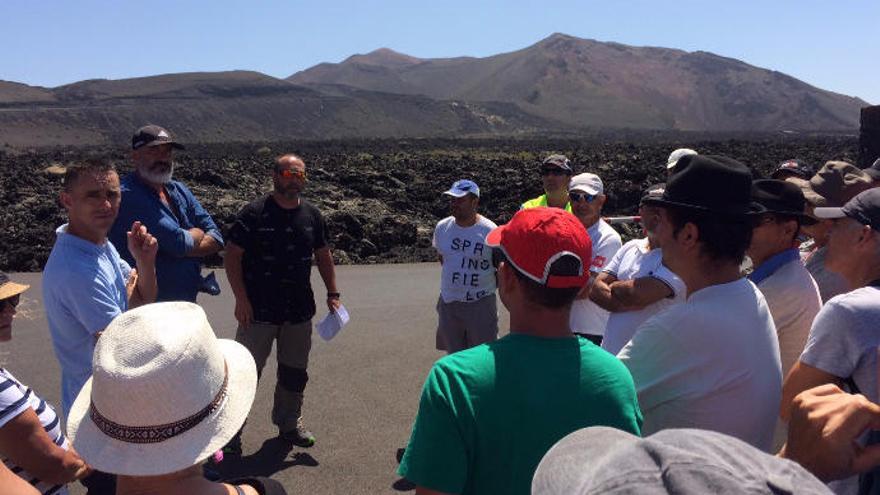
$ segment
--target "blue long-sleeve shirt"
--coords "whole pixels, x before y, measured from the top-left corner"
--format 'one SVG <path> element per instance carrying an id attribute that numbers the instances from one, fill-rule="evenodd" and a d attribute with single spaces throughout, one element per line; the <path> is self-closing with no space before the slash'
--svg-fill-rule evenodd
<path id="1" fill-rule="evenodd" d="M 136 173 L 130 173 L 121 182 L 122 197 L 119 214 L 111 230 L 109 238 L 121 255 L 132 267 L 136 263 L 127 248 L 126 234 L 134 221 L 140 221 L 157 240 L 159 245 L 156 263 L 158 290 L 157 301 L 168 301 L 179 300 L 195 302 L 201 280 L 201 258 L 186 256 L 196 245 L 188 230 L 195 227 L 200 229 L 223 245 L 223 239 L 217 225 L 188 188 L 178 181 L 172 181 L 164 186 L 170 205 L 164 204 L 155 190 L 141 180 Z"/>

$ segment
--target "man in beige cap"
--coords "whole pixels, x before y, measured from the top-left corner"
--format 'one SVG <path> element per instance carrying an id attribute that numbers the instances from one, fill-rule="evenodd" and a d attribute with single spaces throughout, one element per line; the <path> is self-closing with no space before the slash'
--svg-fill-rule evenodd
<path id="1" fill-rule="evenodd" d="M 807 202 L 806 214 L 811 215 L 815 207 L 841 207 L 850 199 L 859 193 L 872 187 L 873 182 L 871 177 L 853 165 L 842 161 L 829 161 L 808 181 L 792 178 L 785 179 L 800 186 Z M 806 267 L 818 285 L 823 304 L 834 296 L 848 291 L 849 287 L 841 276 L 825 268 L 826 244 L 833 221 L 826 219 L 820 219 L 814 225 L 803 225 L 801 230 L 813 240 L 801 248 Z"/>

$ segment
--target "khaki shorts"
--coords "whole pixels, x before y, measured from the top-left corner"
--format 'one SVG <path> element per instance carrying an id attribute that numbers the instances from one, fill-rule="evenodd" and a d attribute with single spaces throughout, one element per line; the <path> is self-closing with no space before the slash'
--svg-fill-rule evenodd
<path id="1" fill-rule="evenodd" d="M 461 302 L 457 301 L 446 303 L 440 297 L 436 307 L 438 314 L 438 323 L 436 337 L 436 348 L 451 353 L 496 340 L 498 333 L 498 320 L 496 296 L 492 294 L 473 302 Z"/>

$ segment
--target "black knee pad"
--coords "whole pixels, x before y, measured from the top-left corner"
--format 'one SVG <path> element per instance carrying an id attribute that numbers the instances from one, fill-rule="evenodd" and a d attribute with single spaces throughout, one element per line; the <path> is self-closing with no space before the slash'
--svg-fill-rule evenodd
<path id="1" fill-rule="evenodd" d="M 291 392 L 302 394 L 308 381 L 308 374 L 305 369 L 292 367 L 279 363 L 278 362 L 277 376 L 279 384 L 285 389 Z"/>

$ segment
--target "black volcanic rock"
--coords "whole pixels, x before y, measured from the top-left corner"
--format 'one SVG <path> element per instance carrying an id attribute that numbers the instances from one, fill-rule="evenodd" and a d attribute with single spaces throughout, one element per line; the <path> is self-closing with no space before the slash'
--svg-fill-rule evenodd
<path id="1" fill-rule="evenodd" d="M 817 165 L 834 158 L 855 161 L 858 143 L 854 136 L 809 138 L 777 137 L 759 140 L 721 139 L 706 140 L 696 136 L 682 136 L 674 140 L 643 139 L 641 143 L 598 140 L 543 140 L 521 141 L 477 140 L 345 141 L 192 145 L 176 157 L 175 177 L 189 186 L 218 224 L 228 228 L 244 205 L 271 189 L 270 173 L 273 155 L 288 151 L 300 153 L 306 161 L 309 180 L 305 196 L 325 214 L 329 237 L 338 263 L 381 263 L 437 260 L 430 240 L 435 222 L 448 215 L 449 199 L 442 194 L 456 179 L 471 178 L 481 186 L 480 213 L 500 224 L 507 222 L 522 202 L 542 192 L 537 171 L 541 158 L 556 151 L 568 155 L 577 172 L 592 171 L 602 176 L 608 197 L 604 214 L 633 214 L 644 187 L 665 180 L 665 159 L 672 149 L 686 145 L 705 153 L 726 154 L 751 166 L 757 175 L 766 174 L 783 159 L 798 158 Z M 116 160 L 123 174 L 130 170 L 125 152 L 119 148 L 59 148 L 12 153 L 0 151 L 0 270 L 27 271 L 42 269 L 54 242 L 54 230 L 67 220 L 57 202 L 62 166 L 87 156 L 102 155 Z M 627 235 L 635 235 L 635 229 L 620 230 Z"/>

